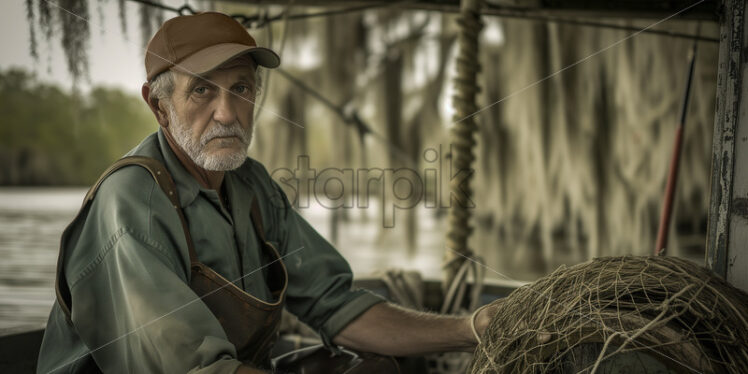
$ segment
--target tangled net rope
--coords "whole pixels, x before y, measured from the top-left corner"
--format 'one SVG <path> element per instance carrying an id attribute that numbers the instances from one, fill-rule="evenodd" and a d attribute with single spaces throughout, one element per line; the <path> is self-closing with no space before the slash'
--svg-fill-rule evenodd
<path id="1" fill-rule="evenodd" d="M 595 358 L 581 369 L 577 367 L 571 372 L 594 373 L 604 361 L 625 352 L 640 352 L 652 356 L 672 371 L 707 373 L 745 373 L 748 368 L 748 294 L 730 285 L 706 269 L 677 257 L 601 257 L 586 263 L 566 268 L 562 267 L 546 277 L 516 290 L 506 298 L 493 302 L 500 306 L 475 352 L 469 373 L 569 373 L 569 362 L 581 346 L 588 343 L 596 343 L 602 348 Z"/>

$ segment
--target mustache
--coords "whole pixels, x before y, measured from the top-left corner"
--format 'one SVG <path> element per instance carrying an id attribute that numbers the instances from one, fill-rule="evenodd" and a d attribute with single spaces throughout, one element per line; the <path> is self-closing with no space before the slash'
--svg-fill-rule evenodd
<path id="1" fill-rule="evenodd" d="M 211 127 L 202 135 L 200 140 L 201 146 L 205 146 L 209 142 L 214 139 L 220 137 L 229 137 L 234 136 L 238 138 L 243 144 L 248 145 L 249 143 L 249 131 L 243 130 L 239 123 L 236 122 L 230 125 L 225 125 L 219 124 Z"/>

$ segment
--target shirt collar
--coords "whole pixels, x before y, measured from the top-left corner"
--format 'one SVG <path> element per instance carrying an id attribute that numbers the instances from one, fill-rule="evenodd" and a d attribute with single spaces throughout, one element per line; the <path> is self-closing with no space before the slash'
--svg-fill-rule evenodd
<path id="1" fill-rule="evenodd" d="M 159 125 L 158 134 L 158 141 L 161 153 L 164 159 L 165 166 L 172 176 L 176 185 L 181 207 L 184 208 L 191 204 L 197 196 L 200 190 L 200 186 L 193 176 L 186 170 L 171 149 L 163 133 L 163 129 Z"/>

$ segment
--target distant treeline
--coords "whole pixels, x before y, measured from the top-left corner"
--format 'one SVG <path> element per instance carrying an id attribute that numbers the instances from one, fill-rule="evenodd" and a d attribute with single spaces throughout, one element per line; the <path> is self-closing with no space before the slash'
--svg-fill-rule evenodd
<path id="1" fill-rule="evenodd" d="M 156 121 L 141 98 L 115 88 L 95 87 L 85 94 L 67 92 L 57 86 L 37 81 L 33 74 L 19 69 L 0 71 L 0 111 L 2 118 L 0 126 L 0 185 L 90 185 L 106 167 L 133 147 L 148 134 L 156 130 Z"/>

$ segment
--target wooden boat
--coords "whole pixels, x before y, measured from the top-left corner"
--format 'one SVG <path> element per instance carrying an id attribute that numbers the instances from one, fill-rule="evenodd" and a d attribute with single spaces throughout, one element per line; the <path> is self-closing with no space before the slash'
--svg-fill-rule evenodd
<path id="1" fill-rule="evenodd" d="M 23 326 L 0 331 L 0 373 L 31 373 L 35 372 L 38 355 L 44 332 L 44 326 Z M 480 301 L 484 304 L 496 299 L 504 297 L 523 283 L 514 281 L 488 280 L 484 283 Z M 281 337 L 274 352 L 274 357 L 294 350 L 318 344 L 318 340 L 312 337 L 295 334 L 286 334 Z M 439 311 L 443 298 L 440 280 L 433 279 L 423 281 L 424 292 L 423 298 L 426 310 Z M 389 299 L 390 295 L 388 287 L 382 278 L 363 278 L 354 282 L 354 287 L 366 288 Z M 423 359 L 413 358 L 403 364 L 411 367 L 422 364 Z M 468 283 L 468 289 L 472 286 Z"/>
<path id="2" fill-rule="evenodd" d="M 22 374 L 35 372 L 37 359 L 44 332 L 44 326 L 25 326 L 0 331 L 0 373 L 13 373 Z M 613 369 L 618 368 L 618 371 L 604 371 L 619 373 L 622 367 L 629 373 L 673 373 L 666 364 L 646 352 L 634 352 L 619 355 L 607 363 Z M 515 289 L 523 284 L 522 282 L 490 279 L 485 281 L 480 298 L 481 305 L 505 297 Z M 308 335 L 286 334 L 281 336 L 276 345 L 273 355 L 277 357 L 285 353 L 319 344 L 319 340 Z M 434 368 L 434 357 L 410 357 L 397 359 L 404 372 L 415 374 L 442 373 L 454 373 L 458 371 L 440 370 Z M 423 303 L 426 310 L 439 311 L 444 299 L 440 280 L 430 279 L 423 282 Z M 569 361 L 568 372 L 574 372 L 575 368 L 583 368 L 595 360 L 602 347 L 599 345 L 589 344 L 578 349 Z M 389 288 L 383 279 L 371 277 L 355 281 L 354 286 L 368 289 L 387 298 L 391 297 Z M 470 354 L 462 356 L 462 360 L 469 360 Z M 469 281 L 467 285 L 469 291 L 473 285 Z"/>
<path id="3" fill-rule="evenodd" d="M 723 0 L 720 8 L 728 10 L 721 16 L 720 57 L 718 89 L 718 100 L 713 151 L 712 194 L 709 216 L 710 222 L 707 245 L 707 265 L 716 272 L 742 288 L 748 288 L 748 279 L 741 269 L 745 269 L 748 256 L 738 256 L 730 251 L 745 251 L 746 247 L 738 242 L 748 234 L 748 199 L 741 195 L 738 186 L 744 185 L 748 178 L 748 151 L 748 97 L 740 84 L 748 82 L 747 70 L 748 62 L 743 52 L 748 46 L 748 39 L 745 34 L 747 20 L 743 16 L 746 5 L 742 0 Z M 34 373 L 38 354 L 44 331 L 44 326 L 26 326 L 0 331 L 0 373 Z M 667 16 L 693 2 L 674 1 L 670 10 L 659 8 L 657 4 L 650 7 L 639 1 L 619 1 L 602 9 L 592 9 L 620 14 Z M 521 284 L 514 282 L 487 281 L 480 296 L 481 303 L 486 303 L 505 296 Z M 426 280 L 424 284 L 424 308 L 438 311 L 444 298 L 439 280 Z M 554 2 L 552 11 L 562 14 L 577 12 L 585 13 L 585 9 L 591 2 L 570 0 Z M 276 354 L 316 343 L 316 341 L 283 335 Z M 389 297 L 388 287 L 381 279 L 367 278 L 356 281 L 356 285 Z M 646 362 L 652 365 L 649 370 L 658 370 L 651 357 L 643 353 L 633 353 L 620 358 L 624 362 L 619 366 L 630 372 L 638 372 L 625 364 L 629 362 Z M 520 7 L 508 8 L 502 12 L 500 7 L 493 7 L 493 14 L 520 16 L 535 11 L 541 15 L 549 9 L 524 9 Z M 421 1 L 412 6 L 427 9 L 442 9 L 448 3 L 453 11 L 457 2 L 436 2 Z M 403 361 L 405 367 L 414 368 L 413 373 L 429 371 L 417 357 Z M 702 17 L 714 17 L 714 10 L 704 8 L 717 2 L 704 2 L 699 11 Z M 538 2 L 521 0 L 517 2 L 527 7 Z M 330 2 L 302 1 L 307 5 L 316 3 L 329 5 Z M 598 348 L 591 347 L 590 352 L 594 353 Z M 729 263 L 728 258 L 736 260 Z"/>

